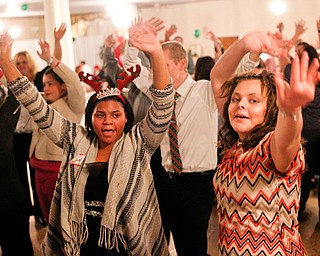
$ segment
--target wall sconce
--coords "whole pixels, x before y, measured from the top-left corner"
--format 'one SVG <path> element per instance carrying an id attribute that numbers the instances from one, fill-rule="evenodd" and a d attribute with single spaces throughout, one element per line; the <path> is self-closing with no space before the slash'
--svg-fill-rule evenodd
<path id="1" fill-rule="evenodd" d="M 284 1 L 280 0 L 276 0 L 269 3 L 269 8 L 271 12 L 275 15 L 280 15 L 284 14 L 287 10 L 287 3 Z"/>

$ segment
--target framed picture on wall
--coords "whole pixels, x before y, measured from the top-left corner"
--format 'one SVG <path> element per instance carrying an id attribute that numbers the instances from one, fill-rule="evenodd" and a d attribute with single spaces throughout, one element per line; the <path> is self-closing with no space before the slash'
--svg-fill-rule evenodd
<path id="1" fill-rule="evenodd" d="M 203 50 L 201 45 L 199 44 L 193 44 L 189 46 L 189 51 L 190 51 L 193 58 L 200 58 L 198 57 L 202 56 Z"/>

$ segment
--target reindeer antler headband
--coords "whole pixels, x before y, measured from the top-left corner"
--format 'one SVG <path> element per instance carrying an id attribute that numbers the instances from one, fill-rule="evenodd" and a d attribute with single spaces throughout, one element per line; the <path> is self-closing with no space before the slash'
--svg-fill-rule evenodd
<path id="1" fill-rule="evenodd" d="M 134 79 L 140 75 L 141 69 L 140 65 L 136 64 L 136 70 L 134 71 L 134 67 L 131 67 L 126 70 L 131 73 L 129 76 L 125 69 L 118 75 L 124 79 L 117 79 L 118 88 L 105 89 L 101 89 L 102 82 L 100 77 L 87 73 L 82 72 L 84 71 L 80 71 L 78 75 L 81 81 L 85 82 L 87 84 L 94 89 L 94 90 L 97 94 L 96 98 L 99 100 L 103 99 L 103 98 L 111 96 L 115 96 L 121 99 L 124 104 L 126 104 L 124 99 L 122 95 L 122 91 L 125 86 L 130 82 L 134 80 Z"/>

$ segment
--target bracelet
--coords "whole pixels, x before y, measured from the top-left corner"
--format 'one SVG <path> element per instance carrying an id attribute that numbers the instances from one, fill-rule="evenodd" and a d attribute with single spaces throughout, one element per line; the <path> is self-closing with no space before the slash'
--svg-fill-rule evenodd
<path id="1" fill-rule="evenodd" d="M 289 116 L 293 117 L 294 122 L 297 122 L 298 114 L 299 113 L 295 113 L 283 111 L 279 110 L 281 114 L 282 117 L 284 118 Z"/>
<path id="2" fill-rule="evenodd" d="M 48 66 L 51 66 L 53 62 L 54 57 L 52 55 L 47 63 Z"/>
<path id="3" fill-rule="evenodd" d="M 59 65 L 61 61 L 59 59 L 59 62 L 58 60 L 56 64 L 53 68 L 53 69 L 57 67 L 59 66 L 57 65 Z"/>

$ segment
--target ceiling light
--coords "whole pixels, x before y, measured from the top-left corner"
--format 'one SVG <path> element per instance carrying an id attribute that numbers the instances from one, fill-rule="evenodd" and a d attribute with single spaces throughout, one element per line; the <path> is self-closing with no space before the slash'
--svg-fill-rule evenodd
<path id="1" fill-rule="evenodd" d="M 287 3 L 284 1 L 280 0 L 276 0 L 269 3 L 269 8 L 271 12 L 275 15 L 280 15 L 284 14 L 287 10 Z"/>
<path id="2" fill-rule="evenodd" d="M 108 15 L 112 20 L 113 25 L 117 28 L 120 29 L 125 29 L 130 27 L 132 21 L 137 15 L 137 10 L 136 6 L 132 4 L 118 3 L 111 3 L 107 5 L 106 10 Z"/>
<path id="3" fill-rule="evenodd" d="M 18 27 L 13 27 L 9 29 L 8 32 L 12 39 L 15 39 L 19 37 L 21 33 L 21 29 Z"/>

